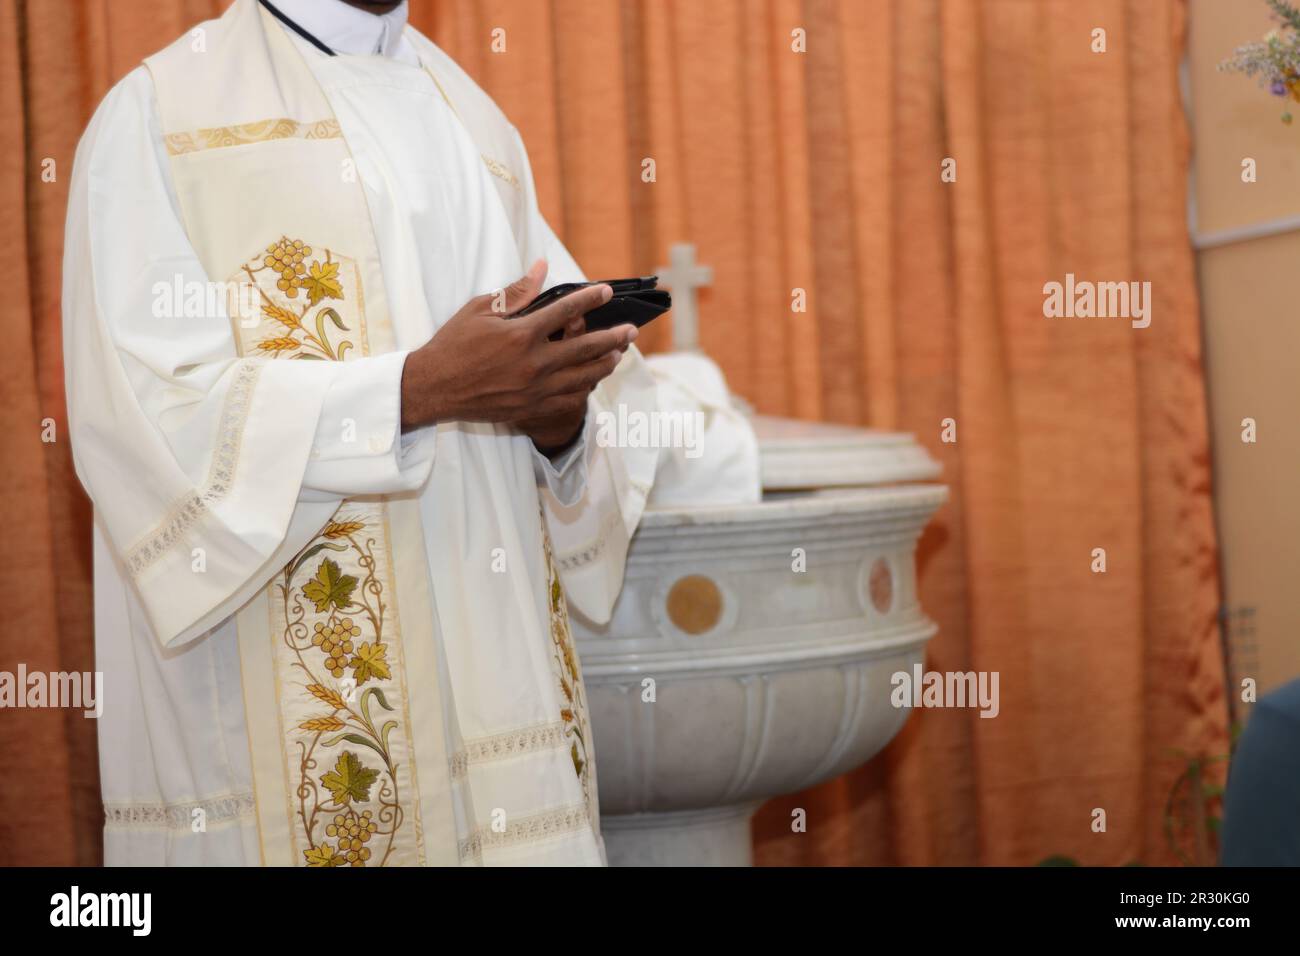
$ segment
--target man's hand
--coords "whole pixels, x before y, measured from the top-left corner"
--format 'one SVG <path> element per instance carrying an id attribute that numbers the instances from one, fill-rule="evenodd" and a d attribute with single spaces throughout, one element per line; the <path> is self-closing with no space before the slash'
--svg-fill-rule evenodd
<path id="1" fill-rule="evenodd" d="M 580 289 L 529 315 L 513 319 L 504 318 L 524 307 L 540 293 L 546 266 L 540 261 L 522 278 L 500 292 L 475 297 L 445 323 L 428 343 L 409 355 L 403 370 L 401 403 L 402 429 L 406 430 L 444 420 L 506 422 L 522 426 L 541 449 L 571 442 L 585 413 L 587 396 L 597 383 L 613 371 L 626 348 L 636 337 L 637 331 L 631 324 L 583 334 L 582 316 L 610 299 L 613 291 L 604 284 Z M 547 336 L 563 328 L 566 338 L 552 343 Z"/>
<path id="2" fill-rule="evenodd" d="M 513 422 L 514 427 L 530 437 L 538 451 L 550 458 L 554 458 L 571 447 L 580 434 L 586 416 L 587 398 L 593 388 L 574 395 L 574 407 L 548 415 L 526 417 Z M 585 333 L 586 328 L 585 317 L 580 316 L 565 325 L 563 339 L 574 338 Z M 626 351 L 627 345 L 620 347 L 620 354 Z"/>
<path id="3" fill-rule="evenodd" d="M 521 419 L 513 423 L 517 429 L 531 438 L 536 448 L 544 455 L 553 458 L 571 447 L 577 438 L 585 420 L 588 391 L 582 394 L 580 402 L 575 395 L 574 406 L 571 410 L 562 411 L 552 415 Z"/>

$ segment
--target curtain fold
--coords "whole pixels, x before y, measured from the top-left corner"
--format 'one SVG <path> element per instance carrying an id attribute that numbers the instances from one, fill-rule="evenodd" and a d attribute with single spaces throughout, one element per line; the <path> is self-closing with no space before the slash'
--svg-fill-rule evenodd
<path id="1" fill-rule="evenodd" d="M 880 758 L 835 782 L 770 803 L 755 820 L 756 860 L 768 864 L 1028 864 L 1058 853 L 1096 864 L 1172 862 L 1162 829 L 1166 799 L 1189 755 L 1227 752 L 1227 720 L 1217 618 L 1218 587 L 1196 291 L 1184 215 L 1189 147 L 1176 76 L 1186 31 L 1184 0 L 675 0 L 412 0 L 412 19 L 484 85 L 524 135 L 546 215 L 590 275 L 647 274 L 665 262 L 671 241 L 692 241 L 715 280 L 701 295 L 701 339 L 739 394 L 767 413 L 912 431 L 942 463 L 953 496 L 920 541 L 921 603 L 941 627 L 926 660 L 934 671 L 998 670 L 1002 714 L 988 721 L 971 711 L 919 710 Z M 162 0 L 141 6 L 101 0 L 0 0 L 0 122 L 6 137 L 0 211 L 16 274 L 0 307 L 7 343 L 0 409 L 8 519 L 23 547 L 11 570 L 15 611 L 0 639 L 0 669 L 91 670 L 89 507 L 75 480 L 66 441 L 42 442 L 43 419 L 66 435 L 59 339 L 59 282 L 64 204 L 75 144 L 98 100 L 143 57 L 226 5 L 220 0 Z M 95 863 L 100 855 L 94 724 L 73 711 L 7 712 L 0 748 L 11 781 L 0 789 L 0 863 Z M 1121 319 L 1045 319 L 1042 286 L 1069 273 L 1083 280 L 1151 282 L 1152 325 L 1140 330 Z M 641 339 L 650 351 L 671 345 L 667 321 Z M 808 810 L 808 833 L 790 833 L 792 808 Z M 1094 810 L 1106 810 L 1106 832 L 1093 832 Z M 1094 30 L 1105 29 L 1106 52 L 1094 52 Z M 1094 573 L 1095 549 L 1105 549 L 1106 572 Z M 956 181 L 942 180 L 943 161 L 955 161 Z M 940 440 L 950 418 L 958 440 Z M 807 52 L 791 49 L 802 29 Z"/>

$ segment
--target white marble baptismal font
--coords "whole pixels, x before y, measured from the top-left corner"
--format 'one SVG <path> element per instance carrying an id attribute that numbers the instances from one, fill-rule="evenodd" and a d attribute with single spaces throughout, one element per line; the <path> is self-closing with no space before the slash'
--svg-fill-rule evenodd
<path id="1" fill-rule="evenodd" d="M 754 418 L 763 499 L 749 504 L 672 507 L 646 510 L 629 549 L 624 584 L 608 624 L 600 627 L 571 611 L 594 732 L 602 828 L 611 865 L 748 865 L 751 861 L 750 818 L 764 800 L 812 786 L 860 766 L 881 750 L 900 729 L 909 712 L 890 705 L 891 676 L 923 662 L 925 645 L 936 629 L 917 602 L 914 550 L 924 526 L 946 497 L 946 487 L 931 483 L 940 467 L 910 436 L 758 416 Z"/>
<path id="2" fill-rule="evenodd" d="M 755 421 L 763 461 L 765 497 L 759 504 L 647 511 L 631 544 L 624 585 L 608 626 L 596 628 L 574 613 L 573 626 L 584 671 L 595 741 L 602 824 L 611 865 L 747 865 L 751 859 L 750 816 L 764 800 L 814 785 L 856 768 L 880 751 L 900 728 L 908 713 L 890 705 L 890 676 L 923 662 L 924 645 L 936 630 L 916 601 L 914 555 L 916 540 L 947 491 L 934 483 L 867 487 L 874 477 L 897 482 L 934 476 L 938 467 L 907 437 L 760 418 Z M 849 485 L 856 468 L 859 486 L 787 491 L 790 485 Z"/>

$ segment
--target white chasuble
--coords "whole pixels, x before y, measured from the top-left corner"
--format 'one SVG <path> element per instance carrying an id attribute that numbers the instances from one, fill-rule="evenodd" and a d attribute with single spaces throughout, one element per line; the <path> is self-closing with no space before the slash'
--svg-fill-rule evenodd
<path id="1" fill-rule="evenodd" d="M 592 740 L 564 592 L 595 621 L 606 619 L 621 582 L 623 559 L 654 475 L 656 450 L 602 448 L 589 436 L 554 466 L 506 426 L 449 422 L 401 436 L 398 402 L 402 361 L 470 298 L 513 282 L 536 257 L 548 258 L 551 284 L 582 277 L 539 213 L 521 139 L 483 92 L 426 38 L 405 30 L 419 65 L 381 56 L 325 55 L 292 36 L 252 0 L 237 0 L 228 11 L 149 60 L 106 98 L 79 149 L 69 210 L 64 296 L 69 402 L 77 469 L 96 506 L 96 645 L 106 683 L 100 737 L 107 863 L 314 865 L 595 864 L 602 862 Z M 591 399 L 586 436 L 604 407 L 652 408 L 656 390 L 634 348 Z"/>

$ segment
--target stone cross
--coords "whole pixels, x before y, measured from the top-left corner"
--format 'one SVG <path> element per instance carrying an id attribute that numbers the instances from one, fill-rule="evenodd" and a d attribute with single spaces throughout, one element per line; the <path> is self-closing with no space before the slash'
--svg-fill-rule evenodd
<path id="1" fill-rule="evenodd" d="M 673 298 L 672 314 L 673 318 L 673 346 L 675 351 L 693 351 L 699 349 L 698 316 L 696 289 L 707 286 L 712 282 L 713 272 L 712 267 L 696 265 L 694 244 L 682 242 L 670 245 L 670 265 L 658 267 L 656 271 L 662 285 L 669 289 Z"/>

